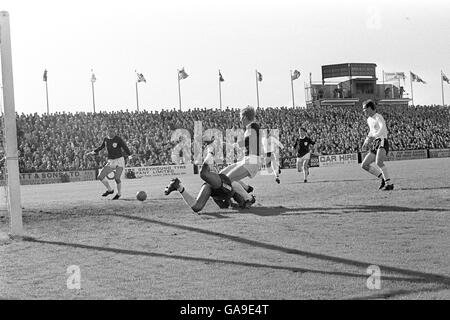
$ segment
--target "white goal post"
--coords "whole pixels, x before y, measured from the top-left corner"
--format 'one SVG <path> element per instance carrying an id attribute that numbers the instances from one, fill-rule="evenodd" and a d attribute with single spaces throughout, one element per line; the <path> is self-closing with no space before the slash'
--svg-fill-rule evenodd
<path id="1" fill-rule="evenodd" d="M 11 46 L 10 33 L 9 13 L 5 11 L 0 11 L 0 42 L 1 70 L 3 90 L 4 116 L 5 142 L 7 177 L 8 209 L 10 217 L 10 234 L 13 236 L 24 236 L 22 217 L 18 156 L 16 117 L 14 95 Z"/>

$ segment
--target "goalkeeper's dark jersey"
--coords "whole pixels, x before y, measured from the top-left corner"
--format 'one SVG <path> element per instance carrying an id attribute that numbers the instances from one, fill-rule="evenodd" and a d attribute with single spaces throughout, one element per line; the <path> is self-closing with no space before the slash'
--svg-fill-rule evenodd
<path id="1" fill-rule="evenodd" d="M 107 137 L 105 137 L 101 145 L 93 151 L 97 154 L 100 151 L 106 146 L 108 154 L 108 159 L 116 159 L 120 158 L 124 156 L 122 150 L 127 154 L 125 155 L 131 155 L 131 153 L 129 149 L 125 143 L 120 137 L 116 136 L 114 138 L 110 139 Z"/>

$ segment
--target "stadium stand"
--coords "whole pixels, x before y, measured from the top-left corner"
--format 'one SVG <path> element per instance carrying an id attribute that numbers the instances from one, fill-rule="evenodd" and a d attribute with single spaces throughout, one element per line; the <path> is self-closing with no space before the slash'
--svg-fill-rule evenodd
<path id="1" fill-rule="evenodd" d="M 187 129 L 193 134 L 194 121 L 202 121 L 203 129 L 216 128 L 224 131 L 228 128 L 239 128 L 239 109 L 196 109 L 186 111 L 169 110 L 132 112 L 128 111 L 89 113 L 57 113 L 49 115 L 23 114 L 17 117 L 20 171 L 26 173 L 33 172 L 95 169 L 102 166 L 106 159 L 101 155 L 96 157 L 86 156 L 86 152 L 93 149 L 103 139 L 102 123 L 113 123 L 117 124 L 117 133 L 126 140 L 131 151 L 138 156 L 128 162 L 127 166 L 171 165 L 171 152 L 173 145 L 170 141 L 172 130 L 179 128 Z M 257 110 L 257 117 L 263 128 L 279 129 L 281 142 L 288 147 L 280 151 L 283 167 L 293 167 L 295 163 L 294 155 L 290 149 L 300 126 L 306 127 L 311 138 L 317 142 L 315 152 L 322 155 L 358 152 L 367 133 L 366 120 L 359 107 L 338 106 L 334 107 L 302 108 L 262 108 Z M 390 135 L 391 150 L 403 150 L 450 147 L 450 106 L 382 106 L 377 109 L 386 118 Z"/>

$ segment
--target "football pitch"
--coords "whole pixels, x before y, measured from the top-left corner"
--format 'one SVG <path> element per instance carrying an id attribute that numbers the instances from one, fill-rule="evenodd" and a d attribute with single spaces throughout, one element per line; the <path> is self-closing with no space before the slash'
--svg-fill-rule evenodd
<path id="1" fill-rule="evenodd" d="M 273 176 L 259 176 L 246 182 L 254 186 L 257 203 L 248 210 L 219 209 L 211 199 L 200 215 L 194 214 L 176 191 L 165 197 L 163 191 L 171 177 L 146 178 L 123 181 L 123 200 L 115 201 L 102 199 L 103 186 L 98 181 L 21 187 L 24 215 L 24 228 L 29 238 L 0 246 L 0 299 L 377 299 L 450 299 L 450 158 L 390 162 L 386 163 L 396 185 L 393 192 L 378 191 L 379 182 L 358 166 L 327 168 L 312 168 L 308 184 L 303 183 L 303 176 L 292 169 L 282 171 L 280 185 L 275 183 Z M 196 175 L 179 177 L 187 188 L 195 196 L 201 186 L 201 179 Z M 80 289 L 68 289 L 69 266 L 79 267 Z M 0 214 L 0 230 L 7 231 L 8 221 L 3 210 Z M 135 193 L 145 189 L 149 198 L 143 202 L 136 201 Z M 380 270 L 378 281 L 367 271 L 375 268 Z"/>

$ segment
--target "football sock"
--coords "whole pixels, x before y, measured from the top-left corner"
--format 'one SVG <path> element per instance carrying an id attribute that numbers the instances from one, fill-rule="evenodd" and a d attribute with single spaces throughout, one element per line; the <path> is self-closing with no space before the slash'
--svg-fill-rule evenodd
<path id="1" fill-rule="evenodd" d="M 105 177 L 102 181 L 101 179 L 102 184 L 106 187 L 109 192 L 113 191 L 113 189 L 111 188 L 109 183 Z"/>
<path id="2" fill-rule="evenodd" d="M 120 196 L 121 194 L 122 187 L 121 183 L 116 183 L 118 192 L 117 194 Z"/>
<path id="3" fill-rule="evenodd" d="M 211 168 L 214 164 L 214 157 L 212 153 L 210 152 L 209 151 L 206 157 L 205 156 L 204 163 L 205 163 L 209 165 Z"/>
<path id="4" fill-rule="evenodd" d="M 180 184 L 178 190 L 182 196 L 184 200 L 191 208 L 196 204 L 196 200 L 186 191 L 184 187 Z"/>
<path id="5" fill-rule="evenodd" d="M 384 179 L 386 183 L 386 185 L 392 184 L 390 180 L 390 179 L 387 168 L 386 166 L 382 166 L 384 167 L 380 167 L 380 169 L 382 173 Z"/>
<path id="6" fill-rule="evenodd" d="M 277 178 L 279 176 L 279 172 L 278 163 L 277 165 L 276 161 L 272 161 L 272 165 L 271 166 L 274 173 Z"/>
<path id="7" fill-rule="evenodd" d="M 377 177 L 380 178 L 382 177 L 382 173 L 381 170 L 374 166 L 370 165 L 368 171 L 368 172 Z"/>

